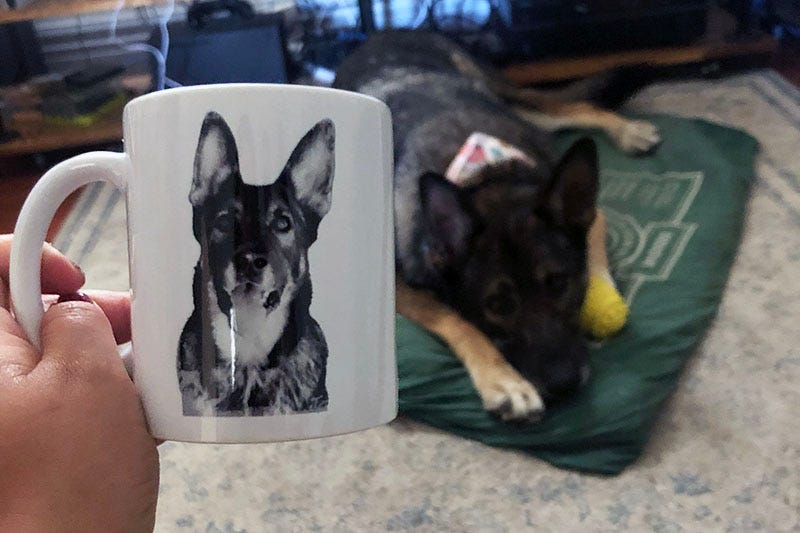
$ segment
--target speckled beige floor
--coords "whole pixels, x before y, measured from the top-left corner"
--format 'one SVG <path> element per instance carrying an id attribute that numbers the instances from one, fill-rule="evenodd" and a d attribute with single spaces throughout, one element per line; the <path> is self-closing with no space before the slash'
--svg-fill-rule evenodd
<path id="1" fill-rule="evenodd" d="M 649 88 L 629 105 L 632 110 L 666 112 L 703 117 L 744 128 L 760 140 L 764 148 L 758 164 L 759 177 L 747 214 L 744 238 L 716 324 L 686 370 L 681 385 L 661 419 L 643 459 L 616 478 L 601 478 L 560 471 L 528 456 L 490 448 L 403 420 L 366 432 L 322 440 L 264 445 L 213 446 L 168 443 L 161 446 L 162 482 L 157 521 L 157 531 L 470 531 L 726 531 L 800 531 L 800 326 L 800 95 L 771 72 L 759 72 L 716 82 L 677 83 Z M 56 242 L 83 265 L 92 287 L 127 288 L 124 211 L 118 192 L 99 186 L 84 196 Z"/>

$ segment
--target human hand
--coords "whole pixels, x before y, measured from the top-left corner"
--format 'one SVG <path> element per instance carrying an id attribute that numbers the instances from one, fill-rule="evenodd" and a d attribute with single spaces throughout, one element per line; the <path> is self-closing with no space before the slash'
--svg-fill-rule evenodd
<path id="1" fill-rule="evenodd" d="M 139 397 L 119 357 L 116 345 L 130 339 L 130 302 L 126 294 L 106 292 L 87 292 L 93 302 L 81 301 L 76 293 L 85 281 L 80 270 L 52 247 L 44 247 L 42 267 L 43 293 L 66 295 L 46 311 L 41 324 L 42 354 L 35 350 L 9 312 L 8 271 L 11 236 L 0 236 L 0 473 L 0 531 L 151 531 L 154 525 L 159 471 L 156 441 L 149 435 Z M 45 297 L 46 304 L 56 301 L 56 297 Z"/>

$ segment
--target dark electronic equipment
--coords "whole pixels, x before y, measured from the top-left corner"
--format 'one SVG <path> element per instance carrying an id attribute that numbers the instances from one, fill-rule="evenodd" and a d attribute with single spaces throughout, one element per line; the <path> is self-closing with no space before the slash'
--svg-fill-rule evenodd
<path id="1" fill-rule="evenodd" d="M 167 77 L 182 85 L 243 82 L 286 83 L 288 79 L 286 50 L 281 16 L 276 14 L 256 14 L 242 6 L 239 2 L 220 1 L 211 3 L 218 9 L 211 10 L 204 2 L 197 3 L 190 8 L 186 21 L 171 23 L 168 27 L 170 41 L 166 66 Z M 156 47 L 161 40 L 157 29 L 150 41 Z"/>

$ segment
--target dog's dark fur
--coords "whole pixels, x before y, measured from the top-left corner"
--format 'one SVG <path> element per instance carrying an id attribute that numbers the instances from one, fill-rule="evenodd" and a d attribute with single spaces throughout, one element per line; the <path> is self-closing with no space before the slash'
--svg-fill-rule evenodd
<path id="1" fill-rule="evenodd" d="M 394 123 L 396 252 L 400 278 L 411 287 L 432 291 L 437 299 L 479 328 L 534 389 L 498 382 L 519 380 L 519 374 L 504 371 L 502 378 L 483 379 L 500 362 L 475 362 L 477 358 L 456 352 L 465 362 L 487 406 L 507 418 L 537 418 L 543 407 L 536 394 L 552 399 L 571 395 L 588 377 L 588 350 L 577 323 L 587 281 L 587 232 L 595 215 L 598 175 L 596 149 L 591 139 L 579 140 L 559 161 L 555 158 L 546 133 L 511 105 L 528 98 L 479 65 L 448 40 L 430 33 L 390 32 L 373 36 L 341 64 L 334 87 L 368 94 L 383 100 L 391 109 Z M 441 176 L 464 142 L 474 132 L 488 133 L 520 148 L 536 163 L 532 166 L 516 160 L 484 169 L 481 184 L 460 190 Z M 439 323 L 446 309 L 434 315 L 419 308 L 435 304 L 412 299 L 414 309 L 400 309 L 430 323 Z"/>
<path id="2" fill-rule="evenodd" d="M 210 111 L 203 122 L 195 158 L 193 183 L 190 198 L 193 208 L 193 231 L 202 251 L 193 277 L 194 309 L 181 335 L 178 358 L 178 374 L 185 415 L 256 415 L 324 410 L 327 406 L 326 373 L 327 346 L 322 330 L 309 313 L 312 291 L 306 251 L 316 239 L 319 223 L 330 207 L 334 164 L 334 126 L 328 119 L 320 122 L 299 142 L 279 178 L 269 186 L 246 185 L 239 171 L 238 153 L 233 134 L 222 116 Z"/>

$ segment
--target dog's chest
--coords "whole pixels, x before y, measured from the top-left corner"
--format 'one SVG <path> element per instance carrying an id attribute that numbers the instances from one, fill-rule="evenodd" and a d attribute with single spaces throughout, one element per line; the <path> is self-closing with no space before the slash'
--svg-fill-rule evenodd
<path id="1" fill-rule="evenodd" d="M 199 393 L 191 398 L 195 411 L 211 416 L 220 411 L 235 413 L 247 416 L 255 416 L 324 410 L 327 405 L 327 395 L 323 389 L 320 393 L 320 380 L 324 380 L 324 366 L 328 355 L 318 327 L 312 327 L 289 352 L 277 354 L 274 365 L 259 364 L 249 365 L 220 360 L 212 372 L 215 394 L 209 397 L 206 393 Z M 189 381 L 193 379 L 199 384 L 199 376 L 194 377 L 187 371 L 182 379 Z"/>
<path id="2" fill-rule="evenodd" d="M 248 366 L 266 365 L 268 356 L 283 332 L 289 313 L 289 304 L 284 302 L 267 315 L 260 301 L 255 299 L 250 302 L 238 302 L 230 308 L 230 318 L 219 310 L 213 286 L 208 286 L 207 291 L 212 315 L 211 320 L 213 335 L 220 359 L 233 365 Z"/>
<path id="3" fill-rule="evenodd" d="M 229 393 L 240 391 L 245 414 L 254 415 L 295 412 L 299 410 L 314 410 L 315 392 L 324 360 L 320 356 L 312 338 L 301 339 L 291 352 L 280 355 L 276 365 L 267 367 L 256 365 L 237 365 L 232 375 L 227 376 L 230 380 L 225 388 L 229 388 Z"/>
<path id="4" fill-rule="evenodd" d="M 231 322 L 234 326 L 229 330 L 233 331 L 231 350 L 234 355 L 236 363 L 245 366 L 251 366 L 265 364 L 268 356 L 283 332 L 283 328 L 287 321 L 288 315 L 288 306 L 279 306 L 266 318 L 263 309 L 258 303 L 241 307 L 235 306 L 231 308 Z"/>

